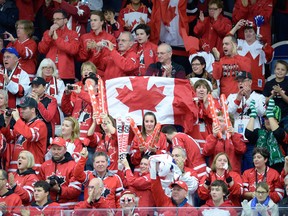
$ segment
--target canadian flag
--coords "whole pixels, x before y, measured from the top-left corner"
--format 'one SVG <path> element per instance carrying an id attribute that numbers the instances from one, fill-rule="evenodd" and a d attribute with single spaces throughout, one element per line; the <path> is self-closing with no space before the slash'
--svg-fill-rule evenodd
<path id="1" fill-rule="evenodd" d="M 157 77 L 118 77 L 120 78 L 111 79 L 106 81 L 106 89 L 108 108 L 109 114 L 116 118 L 120 116 L 128 116 L 133 118 L 137 125 L 141 125 L 143 115 L 148 111 L 155 113 L 158 122 L 162 124 L 171 124 L 182 125 L 187 130 L 191 129 L 198 118 L 198 109 L 194 104 L 192 100 L 194 92 L 188 80 Z"/>

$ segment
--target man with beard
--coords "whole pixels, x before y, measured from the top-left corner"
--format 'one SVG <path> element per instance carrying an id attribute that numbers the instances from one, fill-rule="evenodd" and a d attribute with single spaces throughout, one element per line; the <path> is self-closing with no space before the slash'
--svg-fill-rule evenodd
<path id="1" fill-rule="evenodd" d="M 71 155 L 67 151 L 66 146 L 66 142 L 62 137 L 57 137 L 53 139 L 50 150 L 52 154 L 52 159 L 47 161 L 43 163 L 40 169 L 39 175 L 39 179 L 48 181 L 51 187 L 50 190 L 50 196 L 52 201 L 60 203 L 61 206 L 74 206 L 78 200 L 78 198 L 81 192 L 81 183 L 76 181 L 73 176 L 73 171 L 75 166 L 75 162 Z"/>

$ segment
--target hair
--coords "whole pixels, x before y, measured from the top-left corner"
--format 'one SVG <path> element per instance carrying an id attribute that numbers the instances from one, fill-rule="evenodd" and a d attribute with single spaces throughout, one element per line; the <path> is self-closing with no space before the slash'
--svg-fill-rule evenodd
<path id="1" fill-rule="evenodd" d="M 104 14 L 108 12 L 113 12 L 111 13 L 115 14 L 115 12 L 114 8 L 110 7 L 105 7 L 102 9 L 103 13 Z M 92 13 L 92 12 L 91 11 L 91 13 Z"/>
<path id="2" fill-rule="evenodd" d="M 223 155 L 225 155 L 227 159 L 228 165 L 228 169 L 231 170 L 232 170 L 232 168 L 230 160 L 228 156 L 225 152 L 221 152 L 217 154 L 214 158 L 211 165 L 211 170 L 214 172 L 216 172 L 216 162 L 219 157 Z"/>
<path id="3" fill-rule="evenodd" d="M 63 121 L 64 122 L 65 120 L 71 122 L 72 124 L 72 131 L 71 136 L 71 140 L 73 143 L 75 139 L 78 138 L 79 138 L 80 132 L 80 128 L 78 120 L 71 116 L 69 117 L 65 117 Z"/>
<path id="4" fill-rule="evenodd" d="M 197 55 L 193 57 L 191 61 L 191 65 L 194 61 L 198 60 L 199 61 L 201 65 L 205 65 L 204 70 L 203 68 L 203 73 L 206 67 L 206 62 L 204 57 L 200 56 L 197 56 Z"/>
<path id="5" fill-rule="evenodd" d="M 208 4 L 209 6 L 213 4 L 216 4 L 218 8 L 223 8 L 224 6 L 223 1 L 221 0 L 210 0 Z"/>
<path id="6" fill-rule="evenodd" d="M 28 163 L 27 166 L 27 168 L 31 168 L 35 165 L 35 161 L 34 156 L 30 151 L 24 150 L 20 152 L 18 156 L 18 158 L 20 154 L 23 153 L 26 155 Z"/>
<path id="7" fill-rule="evenodd" d="M 8 180 L 8 174 L 4 169 L 0 169 L 1 172 L 2 170 L 2 175 L 5 180 Z"/>
<path id="8" fill-rule="evenodd" d="M 90 16 L 91 18 L 92 15 L 96 15 L 100 17 L 100 21 L 104 21 L 103 22 L 105 21 L 104 13 L 101 11 L 96 11 L 98 10 L 94 11 L 91 11 Z"/>
<path id="9" fill-rule="evenodd" d="M 168 49 L 165 51 L 169 52 L 172 52 L 172 48 L 169 44 L 165 43 L 161 43 L 158 47 L 160 46 L 164 46 Z"/>
<path id="10" fill-rule="evenodd" d="M 94 63 L 93 63 L 90 61 L 85 61 L 87 62 L 83 62 L 81 66 L 81 75 L 84 67 L 85 66 L 90 66 L 92 70 L 91 72 L 95 73 L 96 75 L 97 73 L 97 68 Z"/>
<path id="11" fill-rule="evenodd" d="M 144 159 L 145 159 L 149 160 L 150 156 L 149 154 L 145 154 L 143 155 L 141 160 Z M 287 174 L 287 176 L 288 176 L 288 175 Z"/>
<path id="12" fill-rule="evenodd" d="M 154 127 L 155 127 L 157 123 L 157 119 L 155 114 L 152 112 L 146 112 L 143 117 L 142 124 L 142 128 L 141 133 L 144 139 L 146 140 L 147 134 L 146 135 L 146 130 L 144 124 L 146 116 L 153 116 L 155 123 L 154 122 Z"/>
<path id="13" fill-rule="evenodd" d="M 5 105 L 4 103 L 5 107 L 5 109 L 8 105 L 8 94 L 6 90 L 2 89 L 0 89 L 0 94 L 4 96 Z"/>
<path id="14" fill-rule="evenodd" d="M 200 86 L 205 86 L 207 90 L 207 93 L 211 93 L 212 91 L 211 87 L 210 86 L 207 81 L 203 79 L 201 79 L 197 80 L 194 84 L 194 88 L 195 90 Z"/>
<path id="15" fill-rule="evenodd" d="M 30 39 L 33 35 L 34 31 L 34 25 L 32 21 L 28 20 L 18 20 L 15 25 L 16 30 L 19 25 L 23 25 L 25 32 L 28 36 Z"/>
<path id="16" fill-rule="evenodd" d="M 111 122 L 113 127 L 116 128 L 116 122 L 114 118 L 110 115 L 108 115 L 108 119 L 109 118 Z M 105 132 L 101 125 L 100 124 L 100 128 L 102 135 L 102 140 L 105 140 L 106 133 Z M 113 139 L 113 138 L 114 137 L 110 138 Z"/>
<path id="17" fill-rule="evenodd" d="M 259 147 L 255 147 L 257 148 L 254 148 L 252 155 L 253 157 L 258 153 L 264 157 L 264 159 L 267 159 L 266 165 L 267 165 L 270 157 L 270 152 L 266 149 L 268 148 Z"/>
<path id="18" fill-rule="evenodd" d="M 104 156 L 107 162 L 108 162 L 109 158 L 109 156 L 104 152 L 98 152 L 96 151 L 93 156 L 94 161 L 96 157 Z"/>
<path id="19" fill-rule="evenodd" d="M 124 32 L 121 32 L 118 38 L 123 34 L 127 34 L 129 36 L 129 40 L 130 42 L 134 42 L 134 36 L 130 33 L 132 32 L 126 31 L 122 31 Z"/>
<path id="20" fill-rule="evenodd" d="M 39 187 L 44 189 L 45 192 L 49 192 L 50 188 L 50 187 L 49 183 L 43 180 L 40 180 L 36 182 L 35 181 L 34 188 L 39 188 Z"/>
<path id="21" fill-rule="evenodd" d="M 256 190 L 260 187 L 264 188 L 268 193 L 269 191 L 269 187 L 267 183 L 265 182 L 260 182 L 256 184 Z"/>
<path id="22" fill-rule="evenodd" d="M 211 183 L 211 187 L 221 187 L 223 191 L 223 192 L 225 195 L 225 197 L 228 193 L 228 188 L 225 182 L 221 180 L 216 180 Z"/>
<path id="23" fill-rule="evenodd" d="M 185 149 L 180 146 L 175 146 L 174 148 L 173 146 L 172 153 L 174 149 L 178 149 L 182 152 L 182 156 L 185 158 L 187 158 L 187 154 Z"/>
<path id="24" fill-rule="evenodd" d="M 286 70 L 286 74 L 288 71 L 288 63 L 286 61 L 282 60 L 277 60 L 275 65 L 274 70 L 276 69 L 277 64 L 281 64 L 285 66 Z"/>
<path id="25" fill-rule="evenodd" d="M 53 71 L 53 72 L 52 76 L 58 78 L 58 71 L 54 62 L 49 58 L 44 58 L 41 62 L 37 70 L 36 77 L 42 77 L 43 79 L 43 67 L 50 66 L 52 67 Z"/>
<path id="26" fill-rule="evenodd" d="M 66 19 L 68 18 L 68 14 L 63 10 L 62 9 L 58 9 L 54 11 L 53 14 L 54 15 L 56 13 L 60 13 L 64 16 L 62 17 Z"/>
<path id="27" fill-rule="evenodd" d="M 140 25 L 135 26 L 137 27 L 132 31 L 136 33 L 137 30 L 140 29 L 144 30 L 147 36 L 150 36 L 151 32 L 151 30 L 150 26 L 149 26 L 146 24 L 138 24 Z"/>
<path id="28" fill-rule="evenodd" d="M 167 134 L 174 134 L 172 133 L 177 132 L 176 128 L 172 125 L 166 125 L 162 128 L 161 132 L 162 130 L 162 133 Z"/>

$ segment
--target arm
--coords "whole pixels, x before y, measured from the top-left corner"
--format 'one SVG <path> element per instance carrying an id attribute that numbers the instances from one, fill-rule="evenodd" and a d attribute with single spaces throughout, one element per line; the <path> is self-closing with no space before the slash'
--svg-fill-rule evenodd
<path id="1" fill-rule="evenodd" d="M 132 169 L 127 169 L 126 172 L 125 172 L 128 185 L 128 186 L 132 186 L 134 188 L 138 190 L 144 191 L 146 190 L 150 190 L 151 188 L 151 182 L 150 175 L 146 175 L 139 177 L 138 178 L 134 176 L 131 170 Z"/>
<path id="2" fill-rule="evenodd" d="M 236 0 L 235 5 L 234 3 L 234 8 L 232 16 L 233 23 L 237 23 L 240 19 L 246 19 L 248 18 L 249 8 L 248 3 L 247 5 L 243 5 L 241 0 Z"/>
<path id="3" fill-rule="evenodd" d="M 242 142 L 243 138 L 242 134 L 236 133 L 235 132 L 232 136 L 232 141 L 234 148 L 235 152 L 238 154 L 244 154 L 246 151 L 246 145 L 243 141 Z"/>
<path id="4" fill-rule="evenodd" d="M 11 46 L 12 46 L 17 50 L 19 54 L 22 59 L 32 59 L 35 55 L 36 57 L 37 51 L 37 46 L 36 42 L 32 39 L 29 39 L 29 43 L 25 43 L 25 45 L 21 43 L 17 40 L 13 45 L 11 42 Z"/>
<path id="5" fill-rule="evenodd" d="M 72 100 L 70 100 L 71 98 L 71 92 L 64 92 L 61 103 L 61 108 L 64 114 L 66 114 L 68 116 L 72 115 L 73 110 L 74 106 L 74 104 Z"/>
<path id="6" fill-rule="evenodd" d="M 203 155 L 205 156 L 209 156 L 213 155 L 214 151 L 215 153 L 215 148 L 218 142 L 218 140 L 213 134 L 209 134 L 206 138 L 206 143 L 204 143 L 203 150 Z M 212 128 L 218 127 L 216 126 Z"/>
<path id="7" fill-rule="evenodd" d="M 49 122 L 53 120 L 57 111 L 57 102 L 55 98 L 50 99 L 52 100 L 49 104 L 47 108 L 40 102 L 38 102 L 38 110 L 43 118 L 46 122 Z"/>
<path id="8" fill-rule="evenodd" d="M 39 42 L 38 47 L 38 51 L 43 54 L 47 54 L 49 50 L 51 45 L 52 39 L 49 35 L 48 33 L 49 31 L 48 29 L 44 34 L 41 41 Z"/>
<path id="9" fill-rule="evenodd" d="M 154 200 L 156 204 L 156 207 L 164 207 L 168 205 L 166 204 L 171 202 L 171 200 L 167 197 L 162 188 L 161 182 L 159 176 L 157 176 L 157 178 L 155 180 L 151 179 L 151 190 Z"/>
<path id="10" fill-rule="evenodd" d="M 80 182 L 75 180 L 75 177 L 72 176 L 73 172 L 72 172 L 69 178 L 69 185 L 67 186 L 61 186 L 61 189 L 60 200 L 61 198 L 66 199 L 74 199 L 80 196 L 81 192 L 81 184 Z"/>
<path id="11" fill-rule="evenodd" d="M 87 148 L 83 148 L 81 152 L 80 153 L 81 156 L 74 169 L 73 174 L 74 177 L 76 181 L 78 181 L 82 183 L 86 182 L 88 177 L 84 170 L 85 170 L 85 166 L 86 162 L 88 159 L 88 153 Z"/>
<path id="12" fill-rule="evenodd" d="M 231 30 L 232 26 L 231 22 L 230 20 L 226 18 L 221 15 L 221 16 L 220 20 L 218 16 L 218 19 L 214 22 L 213 27 L 213 28 L 217 33 L 219 37 L 225 37 L 230 30 Z"/>
<path id="13" fill-rule="evenodd" d="M 29 77 L 27 73 L 23 71 L 21 71 L 19 81 L 19 83 L 17 83 L 12 80 L 11 79 L 6 87 L 7 90 L 14 95 L 16 95 L 18 97 L 23 97 L 29 88 L 29 85 L 30 81 Z"/>

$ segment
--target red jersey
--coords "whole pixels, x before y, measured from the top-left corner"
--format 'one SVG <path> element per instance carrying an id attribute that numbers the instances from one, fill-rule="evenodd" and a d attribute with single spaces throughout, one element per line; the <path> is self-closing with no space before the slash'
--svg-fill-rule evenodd
<path id="1" fill-rule="evenodd" d="M 14 194 L 12 190 L 8 190 L 8 192 L 1 196 L 0 194 L 0 203 L 3 202 L 6 204 L 7 208 L 7 213 L 4 215 L 10 216 L 11 214 L 11 216 L 15 214 L 19 213 L 20 209 L 19 208 L 22 204 L 21 198 L 15 192 Z"/>
<path id="2" fill-rule="evenodd" d="M 43 216 L 41 215 L 50 216 L 62 216 L 62 209 L 61 207 L 58 203 L 49 201 L 43 206 L 38 206 L 35 202 L 29 207 L 30 213 L 30 215 L 37 216 Z"/>
<path id="3" fill-rule="evenodd" d="M 252 168 L 245 171 L 244 172 L 242 176 L 244 189 L 244 195 L 246 191 L 247 192 L 254 192 L 256 189 L 256 184 L 264 181 L 268 184 L 270 192 L 269 193 L 270 198 L 272 199 L 274 203 L 278 203 L 282 198 L 283 200 L 284 193 L 283 186 L 281 183 L 281 181 L 279 173 L 275 170 L 267 166 L 265 172 L 261 174 L 257 172 L 255 168 Z"/>
<path id="4" fill-rule="evenodd" d="M 182 133 L 177 133 L 172 139 L 172 143 L 173 147 L 178 146 L 179 146 L 185 149 L 187 154 L 187 166 L 192 169 L 194 169 L 198 174 L 198 178 L 200 178 L 206 174 L 206 165 L 202 152 L 200 145 L 191 137 L 189 135 Z"/>
<path id="5" fill-rule="evenodd" d="M 75 162 L 69 153 L 66 152 L 65 157 L 62 161 L 58 162 L 55 162 L 52 157 L 52 160 L 45 161 L 42 165 L 39 172 L 39 179 L 42 180 L 50 179 L 53 176 L 57 176 L 59 180 L 58 184 L 59 184 L 61 188 L 60 193 L 59 193 L 52 191 L 50 193 L 51 200 L 55 201 L 56 202 L 61 203 L 61 206 L 71 206 L 75 205 L 81 192 L 81 183 L 76 180 L 73 176 L 73 174 L 74 168 L 76 163 Z"/>
<path id="6" fill-rule="evenodd" d="M 225 94 L 226 98 L 231 94 L 236 93 L 239 91 L 237 82 L 235 79 L 239 71 L 244 71 L 251 72 L 251 61 L 249 58 L 238 55 L 236 55 L 232 57 L 226 56 L 222 57 L 219 62 L 214 62 L 213 65 L 213 72 L 212 74 L 214 79 L 219 80 L 220 80 L 220 88 L 221 94 Z"/>

